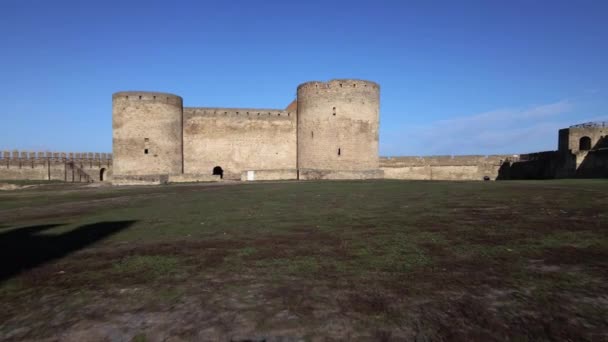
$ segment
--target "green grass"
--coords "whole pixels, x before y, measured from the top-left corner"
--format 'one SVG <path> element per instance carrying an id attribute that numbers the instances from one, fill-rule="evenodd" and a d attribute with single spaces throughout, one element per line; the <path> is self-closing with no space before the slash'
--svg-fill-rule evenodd
<path id="1" fill-rule="evenodd" d="M 154 255 L 150 256 L 146 255 L 134 255 L 121 260 L 113 265 L 113 273 L 114 273 L 120 276 L 143 276 L 149 279 L 154 279 L 162 276 L 166 276 L 176 271 L 179 267 L 179 258 L 160 255 Z"/>
<path id="2" fill-rule="evenodd" d="M 608 258 L 608 180 L 513 181 L 503 182 L 416 182 L 383 180 L 363 181 L 252 183 L 233 185 L 175 185 L 148 187 L 79 189 L 67 186 L 53 191 L 34 189 L 0 193 L 0 217 L 4 217 L 0 232 L 6 236 L 32 226 L 55 223 L 59 226 L 28 234 L 21 242 L 25 254 L 31 241 L 38 241 L 40 250 L 60 245 L 56 241 L 94 223 L 121 221 L 135 222 L 100 239 L 87 240 L 76 250 L 5 279 L 0 288 L 0 300 L 11 305 L 0 320 L 23 323 L 49 312 L 48 294 L 75 315 L 106 298 L 106 310 L 125 312 L 136 310 L 163 310 L 194 301 L 218 310 L 235 310 L 262 302 L 264 310 L 289 309 L 314 331 L 319 323 L 314 313 L 338 310 L 354 321 L 368 319 L 390 330 L 417 314 L 437 311 L 437 315 L 414 324 L 422 332 L 456 329 L 441 322 L 449 317 L 440 312 L 459 312 L 461 305 L 480 313 L 464 317 L 463 330 L 450 332 L 470 340 L 473 330 L 483 331 L 490 318 L 497 320 L 495 328 L 522 323 L 526 331 L 504 330 L 505 337 L 547 338 L 531 327 L 558 318 L 549 309 L 576 317 L 588 330 L 561 331 L 555 336 L 577 339 L 606 328 L 605 321 L 586 316 L 604 310 L 598 299 L 606 293 Z M 531 312 L 543 322 L 517 323 L 515 312 Z M 274 323 L 265 319 L 255 324 L 272 328 Z M 495 311 L 495 305 L 504 306 L 504 311 Z M 416 303 L 429 303 L 426 309 Z"/>

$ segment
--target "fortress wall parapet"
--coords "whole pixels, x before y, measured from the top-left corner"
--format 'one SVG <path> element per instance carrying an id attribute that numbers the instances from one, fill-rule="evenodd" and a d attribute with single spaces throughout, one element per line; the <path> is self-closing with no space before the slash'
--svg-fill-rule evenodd
<path id="1" fill-rule="evenodd" d="M 305 95 L 309 93 L 315 93 L 321 91 L 332 91 L 341 92 L 341 89 L 356 88 L 367 88 L 374 89 L 379 91 L 380 87 L 377 83 L 371 81 L 354 79 L 334 79 L 326 82 L 318 81 L 311 81 L 300 84 L 297 88 L 297 93 Z"/>
<path id="2" fill-rule="evenodd" d="M 26 160 L 49 160 L 47 159 L 62 161 L 91 161 L 89 160 L 98 161 L 112 161 L 112 153 L 99 153 L 87 152 L 83 153 L 65 152 L 52 152 L 46 151 L 42 152 L 24 151 L 15 150 L 11 151 L 5 150 L 0 153 L 0 160 L 9 160 L 13 161 Z"/>
<path id="3" fill-rule="evenodd" d="M 173 94 L 160 92 L 138 91 L 123 91 L 112 94 L 112 101 L 118 100 L 125 101 L 129 101 L 133 103 L 144 102 L 152 102 L 161 103 L 183 107 L 183 99 L 179 96 Z"/>
<path id="4" fill-rule="evenodd" d="M 11 151 L 5 151 L 0 152 L 0 180 L 59 180 L 71 182 L 83 182 L 109 180 L 112 174 L 112 154 L 106 153 L 96 153 L 88 152 L 84 153 L 64 152 L 52 152 L 46 151 L 42 152 L 22 151 L 15 150 Z"/>
<path id="5" fill-rule="evenodd" d="M 594 122 L 589 122 L 573 125 L 572 125 L 568 128 L 574 128 L 572 129 L 581 128 L 608 128 L 608 121 L 598 121 Z"/>
<path id="6" fill-rule="evenodd" d="M 277 109 L 265 109 L 245 108 L 197 107 L 184 107 L 184 116 L 199 116 L 222 117 L 240 119 L 256 119 L 267 120 L 282 119 L 287 120 L 291 119 L 295 120 L 296 116 L 296 112 Z"/>

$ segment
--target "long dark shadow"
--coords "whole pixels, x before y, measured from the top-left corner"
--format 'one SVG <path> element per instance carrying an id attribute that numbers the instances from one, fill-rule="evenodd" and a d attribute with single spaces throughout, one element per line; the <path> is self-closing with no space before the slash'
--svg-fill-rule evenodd
<path id="1" fill-rule="evenodd" d="M 590 147 L 588 152 L 576 170 L 576 176 L 580 178 L 608 178 L 608 135 L 599 139 L 597 143 L 594 146 Z"/>
<path id="2" fill-rule="evenodd" d="M 137 221 L 116 221 L 112 222 L 102 222 L 84 225 L 59 235 L 44 235 L 39 233 L 63 224 L 52 224 L 24 227 L 0 234 L 0 283 L 18 274 L 50 261 L 60 258 L 94 243 L 129 227 Z"/>

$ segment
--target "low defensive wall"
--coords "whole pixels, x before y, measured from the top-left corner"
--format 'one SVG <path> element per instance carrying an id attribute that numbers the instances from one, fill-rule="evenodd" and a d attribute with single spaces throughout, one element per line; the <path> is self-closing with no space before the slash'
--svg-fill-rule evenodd
<path id="1" fill-rule="evenodd" d="M 463 156 L 436 156 L 418 157 L 414 156 L 400 157 L 380 157 L 380 167 L 384 172 L 384 178 L 389 179 L 432 180 L 483 180 L 487 177 L 491 180 L 504 179 L 508 179 L 508 175 L 504 173 L 505 166 L 511 162 L 519 159 L 519 155 L 491 155 L 487 156 L 479 155 Z"/>
<path id="2" fill-rule="evenodd" d="M 0 180 L 57 180 L 71 182 L 90 182 L 107 181 L 111 180 L 113 171 L 113 162 L 111 154 L 101 153 L 76 153 L 54 152 L 34 152 L 13 150 L 15 151 L 3 151 L 0 155 Z"/>

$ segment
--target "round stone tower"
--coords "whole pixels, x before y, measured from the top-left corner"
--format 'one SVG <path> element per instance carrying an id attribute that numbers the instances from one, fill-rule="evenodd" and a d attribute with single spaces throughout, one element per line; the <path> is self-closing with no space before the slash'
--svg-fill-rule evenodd
<path id="1" fill-rule="evenodd" d="M 113 109 L 113 140 L 114 176 L 138 176 L 182 173 L 182 125 L 183 103 L 182 98 L 172 94 L 152 92 L 130 91 L 114 93 L 112 97 Z"/>
<path id="2" fill-rule="evenodd" d="M 297 89 L 297 117 L 298 121 L 297 132 L 297 166 L 299 170 L 360 171 L 378 169 L 379 103 L 379 85 L 370 81 L 347 79 L 338 79 L 327 82 L 309 82 L 299 85 Z"/>

